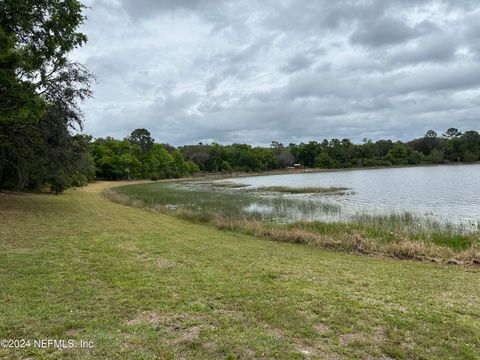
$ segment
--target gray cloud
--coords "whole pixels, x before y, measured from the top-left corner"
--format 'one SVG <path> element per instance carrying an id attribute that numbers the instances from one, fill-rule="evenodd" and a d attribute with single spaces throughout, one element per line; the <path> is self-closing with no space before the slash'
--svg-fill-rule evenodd
<path id="1" fill-rule="evenodd" d="M 217 6 L 222 2 L 219 0 L 204 0 L 200 1 L 196 0 L 121 0 L 121 5 L 130 16 L 135 19 L 142 18 L 149 18 L 165 12 L 181 10 L 190 10 L 194 11 L 211 6 Z"/>
<path id="2" fill-rule="evenodd" d="M 477 20 L 480 15 L 480 10 L 478 10 L 473 13 L 465 19 L 466 29 L 465 34 L 469 48 L 469 50 L 473 52 L 480 59 L 480 22 Z"/>
<path id="3" fill-rule="evenodd" d="M 312 59 L 305 55 L 301 53 L 300 53 L 291 57 L 288 61 L 282 68 L 282 70 L 289 73 L 293 73 L 311 67 L 312 63 L 313 63 Z"/>
<path id="4" fill-rule="evenodd" d="M 356 44 L 371 46 L 382 46 L 400 43 L 416 37 L 420 35 L 420 33 L 417 29 L 410 27 L 403 22 L 392 17 L 383 17 L 371 22 L 367 22 L 357 29 L 351 36 L 351 41 Z"/>
<path id="5" fill-rule="evenodd" d="M 480 5 L 477 1 L 429 0 L 369 0 L 333 1 L 267 0 L 258 3 L 246 0 L 167 0 L 89 0 L 88 20 L 83 29 L 89 37 L 89 43 L 73 55 L 74 59 L 86 63 L 95 73 L 98 80 L 95 98 L 85 103 L 86 130 L 94 135 L 124 137 L 136 127 L 147 127 L 157 140 L 177 145 L 201 141 L 236 142 L 267 144 L 273 139 L 288 143 L 328 137 L 349 137 L 354 139 L 390 137 L 404 139 L 419 135 L 431 128 L 439 130 L 453 126 L 463 130 L 477 127 L 480 116 L 480 30 L 477 19 L 480 14 Z"/>
<path id="6" fill-rule="evenodd" d="M 456 37 L 449 34 L 441 33 L 437 33 L 419 39 L 417 43 L 410 47 L 404 47 L 396 49 L 389 54 L 389 59 L 393 66 L 397 66 L 400 64 L 413 64 L 423 62 L 439 63 L 454 60 L 455 52 L 457 47 L 458 41 Z"/>

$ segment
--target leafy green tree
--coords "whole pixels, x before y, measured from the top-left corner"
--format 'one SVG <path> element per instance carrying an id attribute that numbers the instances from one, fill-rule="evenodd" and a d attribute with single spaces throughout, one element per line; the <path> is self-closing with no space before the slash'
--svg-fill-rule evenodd
<path id="1" fill-rule="evenodd" d="M 380 140 L 376 142 L 375 143 L 375 157 L 376 157 L 381 159 L 387 155 L 389 151 L 393 148 L 394 144 L 391 140 Z"/>
<path id="2" fill-rule="evenodd" d="M 225 160 L 223 160 L 221 166 L 221 171 L 227 173 L 231 173 L 233 172 L 233 168 L 229 162 Z"/>
<path id="3" fill-rule="evenodd" d="M 317 141 L 312 141 L 307 144 L 302 143 L 298 146 L 295 154 L 297 161 L 303 165 L 310 167 L 313 167 L 315 163 L 315 158 L 320 151 L 320 146 Z"/>
<path id="4" fill-rule="evenodd" d="M 188 167 L 188 173 L 191 175 L 195 174 L 200 172 L 200 168 L 194 162 L 190 161 L 186 161 L 186 163 Z"/>
<path id="5" fill-rule="evenodd" d="M 137 178 L 140 173 L 140 169 L 141 163 L 139 159 L 134 156 L 130 153 L 125 153 L 119 156 L 119 163 L 123 177 L 127 179 Z"/>
<path id="6" fill-rule="evenodd" d="M 398 143 L 394 145 L 392 149 L 390 149 L 388 154 L 387 155 L 386 160 L 390 161 L 393 165 L 406 165 L 408 164 L 408 160 L 409 152 L 407 147 L 400 143 Z"/>
<path id="7" fill-rule="evenodd" d="M 128 140 L 130 143 L 138 145 L 141 149 L 144 154 L 151 150 L 152 147 L 154 143 L 154 139 L 151 136 L 150 132 L 147 130 L 143 128 L 136 129 L 129 135 Z"/>
<path id="8" fill-rule="evenodd" d="M 444 162 L 444 155 L 443 151 L 437 149 L 433 149 L 429 155 L 428 158 L 428 162 L 434 164 L 439 164 Z"/>
<path id="9" fill-rule="evenodd" d="M 313 164 L 317 167 L 324 168 L 332 168 L 334 164 L 333 160 L 331 158 L 328 154 L 327 152 L 323 151 L 322 152 L 318 154 L 315 158 L 315 164 Z"/>
<path id="10" fill-rule="evenodd" d="M 174 169 L 173 177 L 178 178 L 183 177 L 189 175 L 189 168 L 187 164 L 184 160 L 183 157 L 179 151 L 177 149 L 172 155 L 173 170 Z"/>
<path id="11" fill-rule="evenodd" d="M 479 154 L 466 150 L 463 155 L 463 159 L 461 159 L 465 162 L 474 162 L 480 160 Z"/>
<path id="12" fill-rule="evenodd" d="M 91 95 L 90 86 L 92 77 L 82 65 L 69 60 L 68 55 L 72 50 L 84 44 L 87 37 L 77 30 L 85 18 L 82 14 L 84 6 L 76 0 L 26 0 L 22 1 L 10 0 L 1 0 L 0 5 L 0 66 L 0 187 L 8 187 L 20 190 L 26 187 L 40 188 L 47 184 L 51 185 L 52 191 L 59 192 L 71 183 L 73 174 L 81 174 L 85 169 L 70 157 L 75 148 L 75 142 L 69 130 L 75 126 L 81 129 L 82 123 L 79 101 Z M 78 165 L 78 169 L 73 169 L 73 165 Z"/>
<path id="13" fill-rule="evenodd" d="M 0 124 L 25 123 L 38 121 L 44 113 L 45 109 L 45 103 L 41 97 L 36 93 L 34 85 L 29 82 L 20 80 L 17 75 L 17 70 L 20 66 L 21 62 L 21 57 L 20 53 L 15 47 L 15 34 L 8 34 L 4 28 L 0 26 L 0 120 Z"/>
<path id="14" fill-rule="evenodd" d="M 46 101 L 61 102 L 67 107 L 74 110 L 78 113 L 77 100 L 82 99 L 91 94 L 89 87 L 84 85 L 91 81 L 91 76 L 81 64 L 70 61 L 67 56 L 71 51 L 83 45 L 87 40 L 87 36 L 76 29 L 86 20 L 82 12 L 85 7 L 77 0 L 25 0 L 21 1 L 13 0 L 1 0 L 0 5 L 0 36 L 7 50 L 2 57 L 4 67 L 2 71 L 2 90 L 6 87 L 5 91 L 10 99 L 10 103 L 0 119 L 30 122 L 39 120 L 42 114 L 39 108 L 41 103 Z M 12 107 L 22 115 L 10 117 Z M 32 100 L 26 102 L 21 100 L 29 95 L 33 95 Z M 79 114 L 71 114 L 76 122 L 80 122 Z M 2 106 L 0 110 L 6 109 Z"/>
<path id="15" fill-rule="evenodd" d="M 464 148 L 465 153 L 462 159 L 467 162 L 471 162 L 480 160 L 480 134 L 476 131 L 471 130 L 467 131 L 463 134 Z"/>
<path id="16" fill-rule="evenodd" d="M 451 137 L 445 144 L 445 156 L 447 160 L 454 162 L 461 162 L 463 159 L 465 151 L 465 147 L 464 140 L 462 137 Z"/>
<path id="17" fill-rule="evenodd" d="M 426 156 L 417 150 L 409 149 L 408 154 L 408 164 L 412 165 L 416 165 L 426 161 Z"/>
<path id="18" fill-rule="evenodd" d="M 148 173 L 151 179 L 160 179 L 164 178 L 173 177 L 173 169 L 172 157 L 168 152 L 163 145 L 159 144 L 154 144 L 151 150 L 147 156 L 147 163 Z"/>
<path id="19" fill-rule="evenodd" d="M 357 146 L 356 149 L 356 157 L 370 159 L 375 157 L 376 148 L 376 144 L 370 139 L 364 139 L 362 144 Z"/>

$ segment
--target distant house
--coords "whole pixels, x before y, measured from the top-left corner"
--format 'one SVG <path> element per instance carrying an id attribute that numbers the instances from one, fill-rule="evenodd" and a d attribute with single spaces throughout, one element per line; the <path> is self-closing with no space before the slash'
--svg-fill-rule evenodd
<path id="1" fill-rule="evenodd" d="M 302 165 L 297 163 L 298 164 L 294 164 L 290 166 L 287 166 L 287 169 L 302 169 L 306 168 Z"/>

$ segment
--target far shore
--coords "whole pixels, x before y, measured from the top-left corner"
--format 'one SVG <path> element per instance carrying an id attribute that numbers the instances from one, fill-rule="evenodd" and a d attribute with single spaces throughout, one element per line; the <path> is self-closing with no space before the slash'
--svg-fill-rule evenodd
<path id="1" fill-rule="evenodd" d="M 423 164 L 413 165 L 396 165 L 388 166 L 366 167 L 338 168 L 333 169 L 323 168 L 284 169 L 278 169 L 260 172 L 240 172 L 224 173 L 220 172 L 216 173 L 198 173 L 197 175 L 188 177 L 167 179 L 160 179 L 156 181 L 161 182 L 203 180 L 207 179 L 218 180 L 245 177 L 256 177 L 263 176 L 284 175 L 293 174 L 342 172 L 365 170 L 396 169 L 406 168 L 429 167 L 452 166 L 480 165 L 480 161 L 464 163 Z M 128 184 L 149 183 L 153 180 L 138 180 L 134 179 L 128 180 L 122 179 L 124 180 L 113 180 L 123 184 L 122 185 Z M 98 179 L 95 181 L 103 181 L 103 179 Z"/>
<path id="2" fill-rule="evenodd" d="M 290 169 L 280 169 L 258 172 L 252 172 L 212 173 L 200 173 L 196 176 L 179 179 L 167 179 L 170 180 L 185 180 L 206 179 L 210 178 L 217 179 L 225 179 L 241 177 L 251 177 L 275 175 L 297 174 L 331 172 L 342 172 L 364 170 L 370 170 L 407 168 L 428 167 L 453 166 L 480 165 L 480 161 L 464 163 L 453 163 L 431 164 L 405 165 L 380 166 L 372 167 L 363 167 L 341 168 L 312 168 Z"/>

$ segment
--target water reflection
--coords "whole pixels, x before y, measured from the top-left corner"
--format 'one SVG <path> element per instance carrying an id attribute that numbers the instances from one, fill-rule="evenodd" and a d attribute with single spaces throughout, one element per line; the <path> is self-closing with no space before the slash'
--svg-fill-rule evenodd
<path id="1" fill-rule="evenodd" d="M 257 204 L 253 203 L 246 207 L 244 211 L 268 214 L 282 213 L 292 220 L 315 220 L 342 221 L 361 216 L 382 216 L 388 214 L 401 214 L 407 212 L 420 216 L 425 221 L 459 224 L 466 227 L 477 228 L 480 223 L 480 164 L 473 165 L 435 166 L 330 172 L 291 174 L 234 178 L 229 181 L 250 185 L 254 188 L 272 186 L 311 187 L 346 187 L 353 190 L 352 194 L 341 196 L 324 196 L 316 194 L 301 194 L 281 195 L 290 199 L 308 200 L 306 205 L 293 206 L 288 209 L 274 208 L 274 205 Z M 341 211 L 334 213 L 324 210 L 326 201 L 333 207 L 340 207 Z M 317 210 L 314 203 L 320 204 Z"/>

